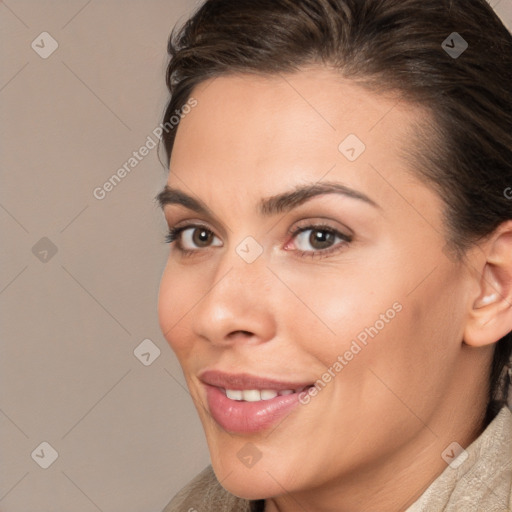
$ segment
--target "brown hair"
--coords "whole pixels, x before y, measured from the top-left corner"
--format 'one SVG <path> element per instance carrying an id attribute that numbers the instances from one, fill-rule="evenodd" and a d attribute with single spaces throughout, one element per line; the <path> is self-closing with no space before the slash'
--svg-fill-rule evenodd
<path id="1" fill-rule="evenodd" d="M 444 202 L 447 246 L 454 249 L 458 260 L 476 242 L 492 232 L 504 221 L 512 218 L 512 200 L 506 192 L 512 185 L 512 36 L 485 0 L 206 0 L 184 26 L 171 32 L 168 43 L 169 63 L 165 78 L 171 97 L 162 120 L 167 123 L 176 111 L 181 111 L 196 86 L 207 79 L 234 73 L 270 74 L 297 71 L 310 64 L 323 64 L 368 88 L 398 92 L 403 99 L 428 108 L 433 120 L 418 135 L 408 154 L 417 173 L 437 190 Z M 507 402 L 509 381 L 506 370 L 512 353 L 512 332 L 496 344 L 490 372 L 489 398 L 486 419 L 487 424 Z M 451 47 L 460 35 L 469 47 L 460 55 L 449 55 L 441 45 L 446 39 Z M 166 130 L 162 138 L 169 162 L 177 130 Z"/>

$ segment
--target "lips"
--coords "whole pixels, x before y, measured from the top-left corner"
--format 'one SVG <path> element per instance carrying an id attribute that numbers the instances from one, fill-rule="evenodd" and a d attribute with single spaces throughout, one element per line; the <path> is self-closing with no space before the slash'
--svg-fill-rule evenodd
<path id="1" fill-rule="evenodd" d="M 249 374 L 231 374 L 225 373 L 215 370 L 209 370 L 200 374 L 199 378 L 203 383 L 225 389 L 240 390 L 273 390 L 277 391 L 292 390 L 300 390 L 311 385 L 311 382 L 303 382 L 285 381 L 277 379 L 269 379 Z"/>
<path id="2" fill-rule="evenodd" d="M 299 403 L 298 398 L 301 391 L 312 383 L 288 381 L 264 378 L 248 374 L 229 374 L 214 370 L 207 370 L 199 376 L 204 385 L 209 412 L 218 425 L 228 432 L 237 433 L 253 433 L 271 428 L 293 410 Z"/>

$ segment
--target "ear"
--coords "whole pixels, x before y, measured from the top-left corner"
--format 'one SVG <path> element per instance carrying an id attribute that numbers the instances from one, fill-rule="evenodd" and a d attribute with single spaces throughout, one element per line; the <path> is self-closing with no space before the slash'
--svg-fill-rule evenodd
<path id="1" fill-rule="evenodd" d="M 479 255 L 472 260 L 472 264 L 477 266 L 478 276 L 475 288 L 475 292 L 464 333 L 464 342 L 468 345 L 478 347 L 492 344 L 498 341 L 512 330 L 512 221 L 505 221 L 479 246 Z"/>

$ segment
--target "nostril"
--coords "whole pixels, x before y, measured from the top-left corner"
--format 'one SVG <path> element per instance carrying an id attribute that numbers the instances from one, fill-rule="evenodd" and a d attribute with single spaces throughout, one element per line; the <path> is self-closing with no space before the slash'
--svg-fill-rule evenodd
<path id="1" fill-rule="evenodd" d="M 240 333 L 241 334 L 252 336 L 250 335 L 254 334 L 248 331 L 242 330 L 236 330 L 238 331 L 233 331 L 231 334 L 231 336 L 236 336 Z"/>

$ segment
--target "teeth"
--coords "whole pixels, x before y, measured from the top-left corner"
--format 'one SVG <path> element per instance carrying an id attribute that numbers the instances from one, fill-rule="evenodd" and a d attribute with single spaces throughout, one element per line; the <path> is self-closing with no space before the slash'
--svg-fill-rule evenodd
<path id="1" fill-rule="evenodd" d="M 294 393 L 295 391 L 290 389 L 288 390 L 281 390 L 279 391 L 267 389 L 268 390 L 234 390 L 226 389 L 225 391 L 227 398 L 231 399 L 231 400 L 252 402 L 264 400 L 269 400 L 279 396 L 289 395 Z"/>
<path id="2" fill-rule="evenodd" d="M 226 389 L 226 395 L 229 399 L 234 400 L 243 400 L 243 392 L 240 390 L 230 390 Z"/>
<path id="3" fill-rule="evenodd" d="M 266 400 L 274 398 L 277 396 L 278 396 L 278 392 L 273 390 L 261 390 L 260 394 L 262 400 Z"/>
<path id="4" fill-rule="evenodd" d="M 243 390 L 242 393 L 244 401 L 253 402 L 261 400 L 261 395 L 260 391 L 256 390 Z"/>

